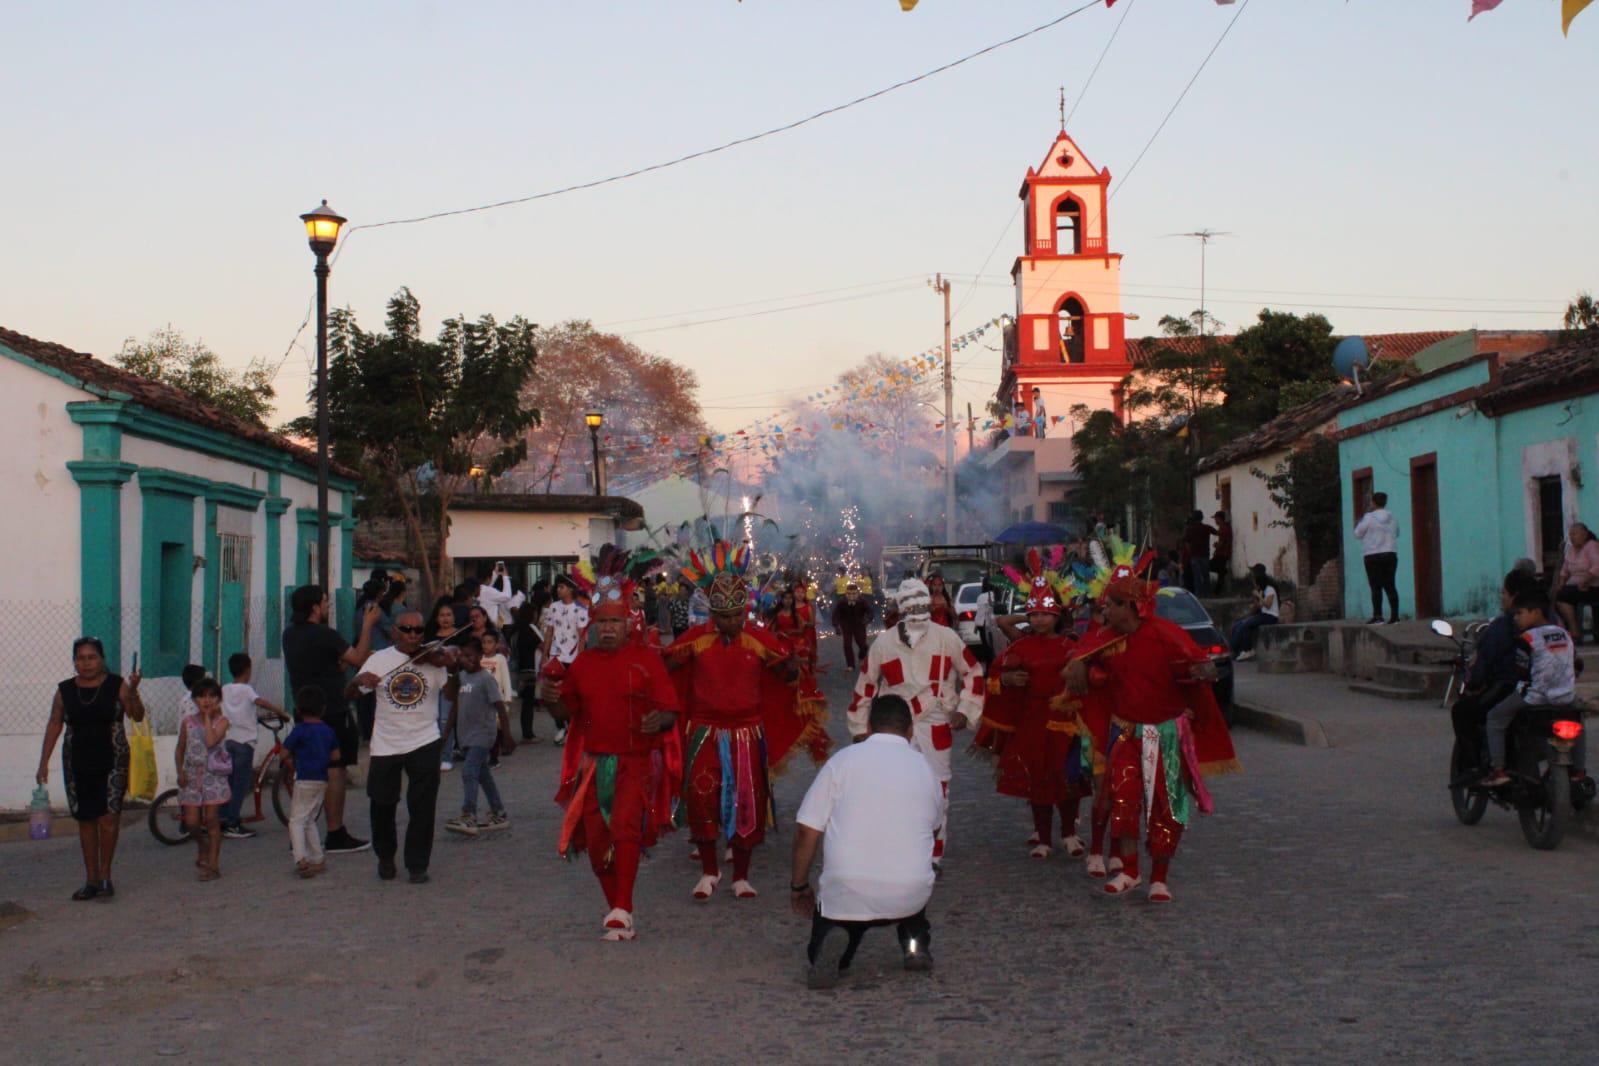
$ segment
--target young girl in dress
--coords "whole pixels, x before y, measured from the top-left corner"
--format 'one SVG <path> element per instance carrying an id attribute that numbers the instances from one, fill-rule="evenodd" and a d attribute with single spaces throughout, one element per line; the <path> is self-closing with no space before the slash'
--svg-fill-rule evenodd
<path id="1" fill-rule="evenodd" d="M 180 805 L 184 823 L 197 845 L 197 867 L 199 881 L 212 881 L 220 877 L 219 864 L 221 841 L 219 810 L 230 798 L 231 759 L 224 745 L 229 723 L 221 708 L 221 688 L 213 678 L 205 677 L 192 688 L 191 695 L 196 711 L 182 719 L 176 750 Z"/>

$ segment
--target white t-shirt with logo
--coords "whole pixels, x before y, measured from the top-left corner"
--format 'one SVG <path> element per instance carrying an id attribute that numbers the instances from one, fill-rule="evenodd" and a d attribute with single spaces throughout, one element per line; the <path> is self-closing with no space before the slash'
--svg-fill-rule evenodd
<path id="1" fill-rule="evenodd" d="M 376 675 L 381 679 L 376 688 L 361 691 L 375 691 L 377 698 L 370 754 L 377 756 L 406 754 L 439 739 L 438 717 L 439 695 L 448 679 L 448 671 L 443 667 L 405 661 L 411 657 L 397 648 L 390 648 L 371 654 L 360 671 Z"/>

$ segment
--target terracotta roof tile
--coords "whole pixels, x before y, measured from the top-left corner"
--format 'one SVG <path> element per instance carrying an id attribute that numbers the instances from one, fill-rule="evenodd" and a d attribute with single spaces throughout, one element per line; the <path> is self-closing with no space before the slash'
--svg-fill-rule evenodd
<path id="1" fill-rule="evenodd" d="M 1569 398 L 1599 391 L 1599 335 L 1578 337 L 1563 345 L 1501 364 L 1499 384 L 1479 399 L 1478 407 L 1490 415 L 1544 398 L 1547 393 L 1550 399 Z"/>
<path id="2" fill-rule="evenodd" d="M 62 345 L 35 339 L 0 326 L 0 344 L 28 358 L 60 371 L 89 389 L 119 394 L 146 408 L 284 452 L 300 463 L 315 468 L 316 451 L 257 424 L 241 419 L 173 386 L 139 376 L 88 354 L 74 351 Z M 335 471 L 345 477 L 354 477 L 354 472 L 333 463 Z"/>

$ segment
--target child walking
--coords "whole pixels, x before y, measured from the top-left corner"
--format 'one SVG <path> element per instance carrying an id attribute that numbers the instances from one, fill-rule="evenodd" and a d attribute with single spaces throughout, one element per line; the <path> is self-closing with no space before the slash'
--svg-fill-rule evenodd
<path id="1" fill-rule="evenodd" d="M 324 850 L 318 834 L 317 821 L 323 806 L 328 783 L 328 767 L 341 759 L 336 733 L 324 722 L 325 698 L 321 688 L 306 685 L 295 693 L 295 703 L 300 719 L 284 742 L 288 766 L 295 774 L 289 823 L 290 841 L 297 874 L 304 879 L 326 871 Z"/>
<path id="2" fill-rule="evenodd" d="M 204 676 L 189 692 L 196 709 L 181 722 L 176 751 L 180 806 L 184 823 L 197 845 L 197 865 L 199 881 L 213 881 L 220 877 L 219 862 L 221 843 L 220 809 L 230 798 L 229 778 L 232 770 L 231 759 L 224 745 L 229 720 L 222 714 L 222 689 L 214 679 Z"/>
<path id="3" fill-rule="evenodd" d="M 482 668 L 492 674 L 508 708 L 513 688 L 511 684 L 509 667 L 503 651 L 503 642 L 499 632 L 488 630 L 479 638 L 483 646 Z M 491 769 L 498 768 L 500 755 L 514 752 L 514 743 L 509 732 L 508 718 L 504 737 L 497 737 L 491 749 L 489 764 Z"/>
<path id="4" fill-rule="evenodd" d="M 465 751 L 463 770 L 463 802 L 461 815 L 445 824 L 446 831 L 476 836 L 480 831 L 508 829 L 509 821 L 489 765 L 490 751 L 501 732 L 509 742 L 510 736 L 505 697 L 492 673 L 483 668 L 481 639 L 469 636 L 460 644 L 460 666 L 445 688 L 445 695 L 454 695 L 448 723 L 454 728 Z M 488 822 L 477 821 L 477 795 L 480 785 L 490 809 Z"/>

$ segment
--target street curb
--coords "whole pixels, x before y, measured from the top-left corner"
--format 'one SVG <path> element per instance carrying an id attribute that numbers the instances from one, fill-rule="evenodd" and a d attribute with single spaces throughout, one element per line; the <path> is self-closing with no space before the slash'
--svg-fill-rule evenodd
<path id="1" fill-rule="evenodd" d="M 30 841 L 28 823 L 24 818 L 0 825 L 0 844 Z M 77 838 L 77 823 L 71 816 L 52 812 L 51 838 L 66 836 Z M 148 817 L 148 804 L 140 803 L 136 808 L 131 801 L 126 801 L 121 820 L 122 827 L 126 828 L 143 821 Z"/>
<path id="2" fill-rule="evenodd" d="M 1264 708 L 1238 698 L 1235 693 L 1233 701 L 1234 719 L 1235 723 L 1306 747 L 1327 748 L 1331 746 L 1319 721 Z"/>

